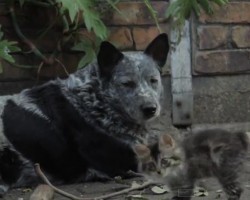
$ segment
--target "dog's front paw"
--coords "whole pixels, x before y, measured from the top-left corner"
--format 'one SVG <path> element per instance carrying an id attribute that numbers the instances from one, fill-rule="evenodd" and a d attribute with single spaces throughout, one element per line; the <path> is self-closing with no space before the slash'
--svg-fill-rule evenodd
<path id="1" fill-rule="evenodd" d="M 6 194 L 9 189 L 9 186 L 5 185 L 0 185 L 0 198 L 1 198 Z"/>

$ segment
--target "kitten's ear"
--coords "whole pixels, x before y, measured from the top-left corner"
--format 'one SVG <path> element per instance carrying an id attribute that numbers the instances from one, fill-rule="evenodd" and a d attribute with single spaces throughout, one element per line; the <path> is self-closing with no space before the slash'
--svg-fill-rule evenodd
<path id="1" fill-rule="evenodd" d="M 123 57 L 123 54 L 110 43 L 105 41 L 101 43 L 101 44 L 99 52 L 97 56 L 97 60 L 99 67 L 100 72 L 100 76 L 103 77 L 109 78 L 111 75 L 112 71 L 114 68 Z"/>
<path id="2" fill-rule="evenodd" d="M 150 150 L 146 145 L 140 144 L 136 144 L 133 148 L 135 153 L 139 159 L 144 159 L 150 156 Z"/>
<path id="3" fill-rule="evenodd" d="M 148 46 L 144 52 L 147 55 L 153 58 L 154 61 L 161 67 L 163 67 L 165 64 L 167 57 L 169 49 L 169 46 L 168 35 L 164 33 L 159 35 L 148 45 Z"/>
<path id="4" fill-rule="evenodd" d="M 162 134 L 159 138 L 159 149 L 161 150 L 170 148 L 174 148 L 175 146 L 175 142 L 173 138 L 168 134 Z"/>

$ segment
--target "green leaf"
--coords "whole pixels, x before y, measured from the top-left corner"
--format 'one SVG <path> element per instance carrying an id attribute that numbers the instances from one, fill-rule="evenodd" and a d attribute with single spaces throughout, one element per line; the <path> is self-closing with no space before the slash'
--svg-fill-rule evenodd
<path id="1" fill-rule="evenodd" d="M 21 51 L 20 50 L 20 48 L 16 46 L 13 46 L 17 43 L 15 42 L 10 42 L 6 40 L 2 40 L 1 42 L 0 40 L 0 58 L 4 59 L 12 63 L 16 62 L 15 61 L 14 59 L 10 54 L 10 53 L 15 52 Z"/>
<path id="2" fill-rule="evenodd" d="M 149 11 L 154 20 L 157 27 L 160 32 L 161 30 L 158 20 L 157 16 L 157 12 L 152 6 L 149 0 L 143 0 Z"/>
<path id="3" fill-rule="evenodd" d="M 94 30 L 93 31 L 95 32 L 96 36 L 100 37 L 102 40 L 106 39 L 107 35 L 107 29 L 103 22 L 101 20 L 97 12 L 93 11 L 94 10 L 89 10 L 89 8 L 85 8 L 85 10 L 83 12 L 83 16 L 86 27 L 88 31 Z"/>
<path id="4" fill-rule="evenodd" d="M 199 16 L 202 8 L 207 14 L 213 14 L 213 10 L 212 3 L 215 3 L 221 6 L 229 2 L 229 0 L 174 0 L 176 1 L 172 1 L 168 7 L 166 12 L 166 16 L 167 18 L 171 17 L 172 18 L 174 23 L 173 26 L 178 29 L 180 30 L 183 28 L 186 18 L 187 20 L 190 16 L 191 12 L 195 12 L 196 16 Z"/>
<path id="5" fill-rule="evenodd" d="M 112 0 L 106 0 L 111 7 L 119 14 L 123 17 L 126 18 L 126 16 L 117 8 L 115 4 L 120 1 L 113 2 Z"/>
<path id="6" fill-rule="evenodd" d="M 174 1 L 175 2 L 171 2 L 166 11 L 166 16 L 167 18 L 172 17 L 174 17 L 176 14 L 179 8 L 178 9 L 179 5 L 178 2 Z"/>
<path id="7" fill-rule="evenodd" d="M 197 17 L 198 16 L 200 15 L 200 8 L 198 2 L 195 0 L 191 0 L 192 4 L 192 7 Z"/>
<path id="8" fill-rule="evenodd" d="M 89 0 L 57 0 L 58 3 L 62 3 L 63 9 L 69 13 L 69 16 L 72 23 L 74 22 L 78 13 L 81 13 L 85 23 L 85 25 L 88 31 L 94 31 L 95 34 L 103 40 L 106 39 L 107 35 L 107 29 L 100 17 L 98 12 L 94 9 L 95 5 L 95 1 Z"/>
<path id="9" fill-rule="evenodd" d="M 214 12 L 213 11 L 210 4 L 208 0 L 199 0 L 199 3 L 205 12 L 210 15 Z"/>
<path id="10" fill-rule="evenodd" d="M 4 33 L 0 31 L 0 40 L 2 40 Z"/>
<path id="11" fill-rule="evenodd" d="M 88 64 L 92 62 L 90 61 L 93 61 L 93 58 L 97 55 L 94 53 L 95 54 L 90 53 L 86 53 L 88 54 L 85 54 L 83 58 L 82 57 L 78 64 L 77 68 L 80 69 L 84 67 Z"/>
<path id="12" fill-rule="evenodd" d="M 57 0 L 57 2 L 62 3 L 62 6 L 69 14 L 70 19 L 73 24 L 74 20 L 80 9 L 80 2 L 77 0 Z"/>
<path id="13" fill-rule="evenodd" d="M 2 61 L 0 59 L 0 74 L 4 73 L 3 72 L 3 70 Z"/>
<path id="14" fill-rule="evenodd" d="M 11 53 L 18 52 L 22 51 L 21 50 L 18 46 L 14 46 L 18 44 L 17 42 L 13 41 L 9 41 L 8 44 L 7 43 L 9 49 Z"/>
<path id="15" fill-rule="evenodd" d="M 225 4 L 230 2 L 227 0 L 210 0 L 213 2 L 219 5 L 220 6 L 224 5 Z"/>
<path id="16" fill-rule="evenodd" d="M 19 0 L 20 7 L 22 7 L 25 2 L 25 0 Z"/>
<path id="17" fill-rule="evenodd" d="M 15 62 L 14 58 L 10 55 L 10 53 L 15 52 L 21 51 L 20 50 L 20 48 L 14 45 L 18 44 L 16 43 L 18 42 L 4 40 L 2 39 L 4 34 L 1 30 L 1 24 L 0 27 L 0 58 L 1 58 L 10 62 L 13 63 Z M 1 70 L 2 72 L 2 69 Z"/>
<path id="18" fill-rule="evenodd" d="M 0 48 L 0 58 L 2 58 L 12 63 L 16 62 L 15 61 L 14 58 L 10 55 L 7 48 L 1 48 L 1 45 Z"/>
<path id="19" fill-rule="evenodd" d="M 0 23 L 0 40 L 2 40 L 4 34 L 1 30 L 1 26 L 2 27 Z"/>
<path id="20" fill-rule="evenodd" d="M 99 14 L 93 9 L 94 5 L 92 1 L 81 1 L 81 5 L 82 5 L 81 9 L 83 12 L 82 11 L 84 21 L 87 29 L 89 31 L 93 30 L 95 32 L 96 36 L 100 37 L 102 40 L 106 39 L 107 35 L 107 29 L 106 27 L 100 18 Z"/>
<path id="21" fill-rule="evenodd" d="M 83 67 L 92 62 L 93 60 L 96 56 L 96 54 L 92 45 L 91 46 L 91 42 L 86 40 L 87 41 L 83 41 L 75 45 L 72 49 L 73 50 L 77 51 L 81 51 L 85 53 L 84 57 L 79 61 L 78 65 L 78 69 Z"/>

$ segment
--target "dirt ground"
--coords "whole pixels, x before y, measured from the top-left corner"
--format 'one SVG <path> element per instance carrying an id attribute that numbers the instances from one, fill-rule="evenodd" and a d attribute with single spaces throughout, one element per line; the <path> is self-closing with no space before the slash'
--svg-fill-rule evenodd
<path id="1" fill-rule="evenodd" d="M 101 195 L 110 193 L 118 191 L 129 187 L 134 180 L 140 184 L 141 178 L 134 179 L 121 180 L 118 182 L 112 181 L 103 183 L 101 182 L 88 183 L 73 185 L 61 186 L 60 188 L 70 193 L 80 197 L 97 197 Z M 134 191 L 126 194 L 111 198 L 109 199 L 116 200 L 120 200 L 124 199 L 129 200 L 171 200 L 171 193 L 167 192 L 163 194 L 156 194 L 151 190 L 153 186 L 149 187 L 139 191 Z M 205 186 L 208 192 L 208 195 L 199 197 L 194 196 L 192 199 L 197 200 L 225 200 L 226 198 L 225 194 L 221 190 L 221 188 L 215 179 L 209 179 L 205 181 Z M 3 199 L 6 200 L 28 200 L 33 191 L 32 189 L 28 188 L 24 188 L 22 189 L 15 189 L 9 192 Z M 241 200 L 250 200 L 250 162 L 247 162 L 245 170 L 243 174 L 242 173 L 241 181 L 244 188 L 244 192 L 242 196 Z M 58 194 L 55 194 L 54 197 L 55 200 L 65 200 L 69 198 L 67 198 Z M 133 196 L 138 195 L 140 196 Z"/>

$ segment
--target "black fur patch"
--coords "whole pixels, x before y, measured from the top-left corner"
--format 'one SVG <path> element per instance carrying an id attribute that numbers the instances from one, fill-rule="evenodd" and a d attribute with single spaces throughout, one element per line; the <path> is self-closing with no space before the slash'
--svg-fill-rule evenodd
<path id="1" fill-rule="evenodd" d="M 14 182 L 19 178 L 21 171 L 21 162 L 16 153 L 7 148 L 4 148 L 0 153 L 0 166 L 1 178 L 5 183 L 10 184 Z"/>
<path id="2" fill-rule="evenodd" d="M 7 138 L 20 153 L 34 163 L 39 163 L 44 170 L 58 179 L 70 182 L 83 175 L 88 167 L 94 168 L 106 173 L 111 176 L 117 175 L 128 170 L 136 170 L 136 161 L 135 156 L 130 146 L 124 143 L 116 138 L 109 136 L 105 133 L 91 126 L 81 117 L 77 111 L 67 100 L 62 94 L 59 86 L 52 84 L 48 84 L 29 90 L 28 95 L 34 104 L 38 106 L 42 112 L 49 120 L 48 120 L 17 105 L 11 99 L 7 102 L 2 117 L 4 125 L 4 132 Z"/>

